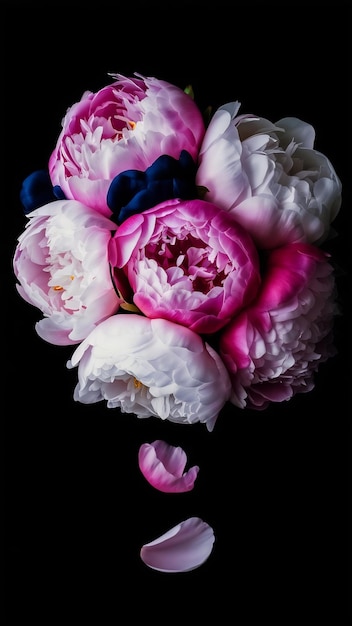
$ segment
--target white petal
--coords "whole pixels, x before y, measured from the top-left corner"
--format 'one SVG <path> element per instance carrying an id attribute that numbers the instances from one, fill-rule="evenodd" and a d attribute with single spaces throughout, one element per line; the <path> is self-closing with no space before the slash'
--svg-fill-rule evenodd
<path id="1" fill-rule="evenodd" d="M 215 539 L 213 529 L 205 522 L 197 517 L 192 517 L 180 523 L 150 543 L 143 545 L 140 552 L 141 559 L 147 566 L 161 572 L 172 573 L 187 572 L 195 569 L 204 563 L 208 558 L 211 553 Z"/>
<path id="2" fill-rule="evenodd" d="M 298 143 L 307 148 L 313 148 L 314 143 L 315 139 L 315 131 L 313 127 L 309 124 L 297 118 L 291 117 L 281 118 L 277 123 L 277 125 L 283 127 L 288 137 L 293 138 L 296 144 Z"/>

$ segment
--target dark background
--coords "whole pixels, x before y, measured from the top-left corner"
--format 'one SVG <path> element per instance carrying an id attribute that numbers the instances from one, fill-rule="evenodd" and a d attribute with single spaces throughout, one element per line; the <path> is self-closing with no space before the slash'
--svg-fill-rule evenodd
<path id="1" fill-rule="evenodd" d="M 2 308 L 6 315 L 3 330 L 2 410 L 4 470 L 3 510 L 4 568 L 4 613 L 6 622 L 189 623 L 321 623 L 347 624 L 350 613 L 351 564 L 350 401 L 350 311 L 348 299 L 350 243 L 349 214 L 351 210 L 351 25 L 349 3 L 215 2 L 77 3 L 1 2 L 2 49 L 2 190 L 2 247 L 4 251 Z M 343 205 L 334 224 L 339 236 L 328 245 L 335 266 L 342 314 L 336 321 L 337 356 L 320 367 L 314 391 L 262 412 L 240 411 L 229 405 L 222 411 L 212 434 L 203 425 L 183 426 L 155 419 L 143 420 L 108 409 L 103 404 L 86 406 L 72 401 L 77 372 L 65 369 L 72 348 L 48 345 L 35 334 L 34 325 L 41 315 L 18 296 L 12 271 L 12 254 L 26 222 L 19 199 L 20 184 L 30 172 L 47 166 L 65 111 L 87 90 L 96 91 L 111 81 L 107 72 L 155 76 L 183 87 L 191 83 L 200 108 L 215 107 L 236 99 L 242 102 L 240 112 L 251 112 L 275 121 L 284 116 L 298 116 L 316 127 L 316 148 L 329 157 L 343 183 Z M 190 573 L 164 574 L 148 569 L 139 558 L 139 548 L 189 516 L 199 516 L 212 526 L 217 540 L 207 563 Z M 140 444 L 159 438 L 183 447 L 188 455 L 187 467 L 196 464 L 201 468 L 193 491 L 185 494 L 161 494 L 148 485 L 138 469 L 137 457 Z"/>

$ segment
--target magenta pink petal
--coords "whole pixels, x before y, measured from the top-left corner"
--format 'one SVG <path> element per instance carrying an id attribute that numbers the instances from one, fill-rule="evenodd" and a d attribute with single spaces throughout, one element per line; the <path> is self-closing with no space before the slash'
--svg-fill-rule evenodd
<path id="1" fill-rule="evenodd" d="M 215 538 L 213 530 L 208 524 L 198 517 L 192 517 L 178 524 L 155 540 L 142 546 L 140 553 L 141 559 L 148 567 L 161 572 L 172 573 L 187 572 L 195 569 L 204 563 L 208 558 L 212 551 Z"/>
<path id="2" fill-rule="evenodd" d="M 156 440 L 151 443 L 145 443 L 140 446 L 138 457 L 139 467 L 143 475 L 150 484 L 160 491 L 170 493 L 177 493 L 186 492 L 192 490 L 199 470 L 199 466 L 193 466 L 186 472 L 184 472 L 187 460 L 186 452 L 180 447 L 172 446 L 161 440 Z"/>

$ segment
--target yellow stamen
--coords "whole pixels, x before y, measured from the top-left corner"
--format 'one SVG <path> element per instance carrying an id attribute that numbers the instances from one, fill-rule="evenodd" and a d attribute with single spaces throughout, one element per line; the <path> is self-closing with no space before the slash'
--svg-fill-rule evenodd
<path id="1" fill-rule="evenodd" d="M 133 380 L 135 388 L 139 389 L 144 385 L 139 380 L 134 377 Z"/>
<path id="2" fill-rule="evenodd" d="M 57 285 L 53 287 L 53 290 L 58 291 L 64 290 L 63 286 Z M 70 280 L 74 280 L 74 275 L 70 275 Z"/>

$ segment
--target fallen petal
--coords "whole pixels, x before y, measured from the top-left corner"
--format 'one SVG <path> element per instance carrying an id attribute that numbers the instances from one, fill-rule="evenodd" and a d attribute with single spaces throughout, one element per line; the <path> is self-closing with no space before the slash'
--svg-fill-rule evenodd
<path id="1" fill-rule="evenodd" d="M 199 470 L 199 466 L 194 466 L 184 473 L 184 470 L 187 460 L 186 452 L 180 447 L 172 446 L 161 440 L 155 440 L 152 444 L 145 443 L 140 446 L 138 457 L 139 467 L 143 475 L 150 484 L 160 491 L 168 493 L 177 493 L 186 492 L 192 490 Z"/>
<path id="2" fill-rule="evenodd" d="M 187 572 L 195 569 L 204 563 L 208 558 L 212 550 L 215 538 L 213 530 L 207 523 L 197 517 L 192 517 L 180 523 L 153 541 L 142 546 L 140 553 L 141 559 L 148 567 L 161 572 L 172 573 Z"/>

